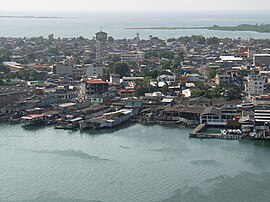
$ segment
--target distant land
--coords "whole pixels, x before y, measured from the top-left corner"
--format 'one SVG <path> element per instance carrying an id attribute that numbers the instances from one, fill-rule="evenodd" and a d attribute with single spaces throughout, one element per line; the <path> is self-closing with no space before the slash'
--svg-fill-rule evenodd
<path id="1" fill-rule="evenodd" d="M 242 25 L 234 26 L 221 26 L 215 25 L 208 27 L 136 27 L 124 28 L 127 29 L 144 29 L 163 30 L 168 30 L 185 29 L 204 29 L 211 30 L 230 31 L 252 31 L 262 33 L 270 33 L 270 24 L 254 24 L 256 25 L 248 24 L 240 24 Z"/>
<path id="2" fill-rule="evenodd" d="M 72 18 L 72 19 L 76 17 L 68 17 L 52 16 L 0 16 L 0 18 L 19 18 L 32 19 L 36 19 L 34 18 L 41 19 L 59 19 L 68 18 Z"/>

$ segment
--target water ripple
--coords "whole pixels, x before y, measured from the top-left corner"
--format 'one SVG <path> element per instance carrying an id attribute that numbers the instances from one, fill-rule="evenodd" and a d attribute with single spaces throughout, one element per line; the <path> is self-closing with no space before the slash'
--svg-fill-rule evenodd
<path id="1" fill-rule="evenodd" d="M 100 161 L 113 161 L 113 160 L 102 158 L 101 158 L 98 156 L 93 156 L 83 152 L 79 150 L 61 150 L 55 150 L 51 151 L 47 150 L 30 150 L 20 149 L 23 151 L 35 153 L 40 154 L 54 154 L 59 156 L 70 157 L 75 157 L 83 159 L 88 159 Z"/>

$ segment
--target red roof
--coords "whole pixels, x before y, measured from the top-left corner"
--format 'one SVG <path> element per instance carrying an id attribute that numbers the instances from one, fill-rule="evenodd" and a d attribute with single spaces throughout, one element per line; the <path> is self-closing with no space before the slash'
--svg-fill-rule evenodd
<path id="1" fill-rule="evenodd" d="M 118 92 L 123 93 L 135 93 L 135 90 L 121 90 Z"/>
<path id="2" fill-rule="evenodd" d="M 34 115 L 30 115 L 21 117 L 23 119 L 31 120 L 32 119 L 44 117 L 44 114 L 32 114 Z"/>
<path id="3" fill-rule="evenodd" d="M 102 80 L 92 79 L 94 80 L 89 80 L 88 79 L 87 84 L 108 84 L 108 83 Z"/>

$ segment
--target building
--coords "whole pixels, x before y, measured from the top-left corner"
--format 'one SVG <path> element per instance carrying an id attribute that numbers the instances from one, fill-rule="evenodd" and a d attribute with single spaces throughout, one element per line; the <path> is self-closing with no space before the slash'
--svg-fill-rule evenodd
<path id="1" fill-rule="evenodd" d="M 105 45 L 106 40 L 107 42 L 107 33 L 100 31 L 101 32 L 97 32 L 96 35 L 96 63 L 99 64 L 100 64 L 102 59 L 103 59 L 102 54 L 103 56 L 103 52 Z"/>
<path id="2" fill-rule="evenodd" d="M 102 94 L 106 92 L 108 92 L 108 90 L 109 84 L 107 82 L 100 79 L 94 79 L 86 81 L 86 93 L 89 95 L 98 94 Z"/>
<path id="3" fill-rule="evenodd" d="M 100 31 L 95 34 L 96 36 L 96 40 L 100 42 L 105 42 L 107 39 L 107 33 Z"/>
<path id="4" fill-rule="evenodd" d="M 265 78 L 259 77 L 250 77 L 247 79 L 246 90 L 246 91 L 250 97 L 251 96 L 262 95 L 264 92 L 265 82 Z"/>
<path id="5" fill-rule="evenodd" d="M 215 126 L 223 126 L 227 125 L 227 120 L 223 119 L 222 118 L 222 113 L 221 111 L 217 109 L 212 106 L 210 107 L 205 108 L 203 112 L 201 113 L 200 118 L 200 123 L 203 124 Z"/>
<path id="6" fill-rule="evenodd" d="M 270 64 L 270 54 L 254 54 L 253 59 L 254 66 L 266 66 L 264 65 L 269 66 Z"/>
<path id="7" fill-rule="evenodd" d="M 194 73 L 192 74 L 186 74 L 187 83 L 188 82 L 204 82 L 205 80 L 204 76 L 199 75 L 199 74 Z"/>
<path id="8" fill-rule="evenodd" d="M 85 69 L 83 65 L 76 65 L 72 70 L 72 77 L 75 79 L 81 79 L 86 73 Z"/>
<path id="9" fill-rule="evenodd" d="M 60 76 L 72 76 L 73 74 L 73 67 L 70 65 L 68 65 L 59 63 L 54 66 L 53 67 L 53 73 Z"/>
<path id="10" fill-rule="evenodd" d="M 86 73 L 85 74 L 86 76 L 91 77 L 102 77 L 104 72 L 104 67 L 101 65 L 94 66 L 93 64 L 88 64 L 84 65 Z"/>
<path id="11" fill-rule="evenodd" d="M 157 81 L 160 82 L 165 82 L 170 83 L 175 82 L 175 77 L 171 75 L 161 75 L 157 77 Z"/>
<path id="12" fill-rule="evenodd" d="M 121 54 L 121 60 L 122 62 L 135 61 L 142 61 L 145 57 L 145 53 L 141 51 L 127 51 L 129 52 L 125 52 Z"/>
<path id="13" fill-rule="evenodd" d="M 135 82 L 139 80 L 143 80 L 145 78 L 141 77 L 123 77 L 122 80 L 124 82 Z"/>
<path id="14" fill-rule="evenodd" d="M 223 84 L 227 85 L 230 84 L 231 80 L 231 76 L 227 74 L 221 74 L 217 73 L 215 77 L 215 83 L 218 85 Z"/>
<path id="15" fill-rule="evenodd" d="M 111 74 L 110 77 L 110 83 L 115 84 L 120 84 L 120 75 L 118 74 Z"/>
<path id="16" fill-rule="evenodd" d="M 259 137 L 263 137 L 268 136 L 270 135 L 270 108 L 258 108 L 254 110 L 254 128 L 256 131 Z"/>

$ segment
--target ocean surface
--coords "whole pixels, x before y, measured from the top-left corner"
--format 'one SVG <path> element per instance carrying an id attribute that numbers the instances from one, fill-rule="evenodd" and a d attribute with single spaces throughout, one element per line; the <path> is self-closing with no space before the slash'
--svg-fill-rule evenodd
<path id="1" fill-rule="evenodd" d="M 153 126 L 145 126 L 138 124 L 128 124 L 112 130 L 90 131 L 86 132 L 62 130 L 57 130 L 52 127 L 45 127 L 33 129 L 25 129 L 18 125 L 0 124 L 0 201 L 9 202 L 17 201 L 30 202 L 134 202 L 147 202 L 238 202 L 242 201 L 249 202 L 269 201 L 270 195 L 269 189 L 270 185 L 270 144 L 263 142 L 245 141 L 211 140 L 189 139 L 190 128 L 170 128 L 157 125 Z"/>
<path id="2" fill-rule="evenodd" d="M 236 38 L 240 37 L 244 39 L 254 38 L 258 38 L 262 39 L 266 38 L 270 38 L 270 33 L 264 33 L 233 31 L 194 30 L 190 29 L 186 30 L 128 30 L 124 28 L 137 27 L 177 27 L 194 27 L 218 25 L 223 26 L 233 26 L 241 24 L 270 24 L 270 13 L 255 13 L 251 12 L 247 13 L 231 12 L 232 13 L 208 12 L 172 12 L 168 13 L 162 12 L 134 12 L 110 13 L 106 12 L 72 13 L 7 13 L 0 13 L 0 16 L 51 16 L 65 17 L 63 18 L 6 18 L 0 17 L 0 36 L 9 37 L 35 37 L 42 36 L 47 37 L 48 35 L 53 33 L 57 37 L 77 37 L 82 36 L 87 38 L 91 38 L 100 30 L 107 32 L 108 34 L 116 39 L 127 38 L 134 38 L 137 32 L 139 33 L 141 38 L 146 39 L 151 35 L 164 39 L 175 37 L 197 35 L 202 35 L 206 37 L 215 36 L 222 38 L 228 37 L 232 38 Z"/>

